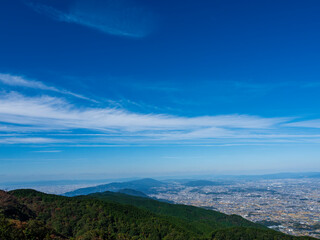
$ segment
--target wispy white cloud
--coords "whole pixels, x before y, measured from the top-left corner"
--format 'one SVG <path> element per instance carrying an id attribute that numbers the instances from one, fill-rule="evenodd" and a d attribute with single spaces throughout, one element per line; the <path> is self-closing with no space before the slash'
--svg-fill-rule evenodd
<path id="1" fill-rule="evenodd" d="M 149 11 L 147 11 L 144 7 L 133 4 L 133 1 L 121 0 L 93 0 L 89 1 L 85 0 L 78 0 L 67 10 L 60 10 L 49 5 L 44 4 L 31 0 L 26 0 L 25 3 L 38 13 L 44 14 L 56 20 L 64 22 L 79 24 L 108 34 L 136 38 L 140 38 L 144 37 L 150 33 L 152 25 L 152 17 Z"/>
<path id="2" fill-rule="evenodd" d="M 312 120 L 300 121 L 288 123 L 287 122 L 286 126 L 291 127 L 296 127 L 313 128 L 320 128 L 320 119 L 314 119 Z"/>
<path id="3" fill-rule="evenodd" d="M 284 118 L 263 118 L 255 116 L 241 115 L 205 116 L 199 117 L 182 117 L 160 114 L 141 114 L 129 112 L 121 109 L 99 108 L 78 108 L 71 104 L 60 98 L 46 96 L 38 97 L 27 97 L 17 93 L 10 93 L 0 97 L 0 116 L 3 122 L 14 124 L 30 125 L 40 127 L 46 126 L 46 127 L 62 129 L 74 129 L 78 128 L 103 131 L 115 130 L 133 132 L 153 130 L 160 131 L 179 131 L 189 129 L 196 129 L 205 132 L 203 128 L 206 128 L 207 132 L 220 134 L 226 132 L 220 128 L 243 128 L 248 129 L 271 128 L 280 123 L 288 121 Z"/>
<path id="4" fill-rule="evenodd" d="M 146 144 L 186 144 L 195 145 L 248 144 L 320 142 L 320 132 L 295 131 L 296 127 L 309 127 L 320 128 L 320 120 L 300 121 L 294 118 L 278 117 L 269 118 L 257 116 L 236 114 L 212 116 L 203 116 L 191 117 L 151 113 L 147 114 L 132 112 L 122 108 L 96 107 L 72 104 L 60 95 L 52 96 L 45 95 L 27 96 L 14 91 L 0 95 L 0 144 L 64 144 L 75 146 L 131 146 L 130 144 L 142 146 Z M 16 86 L 33 88 L 43 90 L 44 93 L 61 92 L 55 88 L 38 81 L 28 80 L 22 77 L 6 74 L 0 74 L 0 82 L 9 86 Z"/>
<path id="5" fill-rule="evenodd" d="M 30 80 L 24 77 L 15 75 L 0 73 L 0 82 L 3 84 L 11 86 L 24 87 L 49 91 L 51 91 L 66 95 L 69 95 L 78 98 L 90 101 L 96 102 L 96 101 L 81 95 L 63 89 L 59 89 L 55 87 L 49 86 L 40 81 Z"/>
<path id="6" fill-rule="evenodd" d="M 2 82 L 4 84 L 12 86 L 19 86 L 31 88 L 41 89 L 44 90 L 57 91 L 59 90 L 53 87 L 50 87 L 46 85 L 41 82 L 29 80 L 27 80 L 24 78 L 20 76 L 18 76 L 7 74 L 0 73 L 0 82 Z"/>
<path id="7" fill-rule="evenodd" d="M 289 142 L 293 139 L 312 138 L 319 138 L 319 135 L 309 135 L 289 134 L 278 130 L 292 118 L 267 118 L 245 115 L 231 115 L 188 117 L 160 114 L 146 114 L 130 112 L 124 109 L 106 108 L 80 107 L 72 104 L 61 98 L 47 96 L 35 97 L 25 96 L 18 93 L 11 92 L 0 97 L 0 118 L 2 123 L 0 131 L 7 133 L 21 133 L 21 136 L 6 138 L 1 143 L 28 143 L 39 144 L 54 143 L 89 144 L 93 145 L 111 143 L 123 144 L 132 143 L 139 145 L 143 145 L 147 143 L 164 143 L 185 144 L 187 140 L 190 144 L 217 143 L 229 144 L 243 142 L 280 142 L 278 141 Z M 39 139 L 33 136 L 40 136 Z"/>
<path id="8" fill-rule="evenodd" d="M 60 140 L 47 138 L 37 137 L 11 137 L 9 138 L 0 138 L 0 144 L 42 144 L 57 143 L 57 142 L 61 143 L 62 141 Z"/>
<path id="9" fill-rule="evenodd" d="M 34 151 L 32 152 L 41 153 L 58 153 L 63 151 L 59 150 L 40 150 L 38 151 Z"/>

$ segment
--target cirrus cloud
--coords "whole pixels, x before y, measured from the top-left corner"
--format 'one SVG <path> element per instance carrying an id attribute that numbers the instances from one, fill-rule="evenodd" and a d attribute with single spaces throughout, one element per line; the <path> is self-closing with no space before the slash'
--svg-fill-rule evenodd
<path id="1" fill-rule="evenodd" d="M 60 98 L 47 96 L 35 97 L 27 97 L 17 93 L 9 93 L 0 97 L 0 115 L 2 122 L 7 122 L 12 124 L 29 125 L 40 127 L 45 126 L 52 128 L 63 129 L 75 129 L 79 128 L 102 131 L 114 130 L 131 132 L 146 131 L 152 130 L 155 131 L 180 131 L 188 129 L 199 129 L 208 128 L 210 132 L 214 132 L 214 128 L 220 128 L 262 129 L 271 128 L 280 123 L 287 121 L 287 118 L 263 118 L 255 116 L 241 115 L 202 116 L 198 117 L 184 117 L 161 114 L 142 114 L 130 112 L 122 109 L 102 108 L 93 108 L 77 107 Z"/>
<path id="2" fill-rule="evenodd" d="M 68 10 L 61 10 L 47 4 L 44 4 L 38 1 L 32 0 L 26 0 L 25 3 L 35 11 L 39 13 L 44 14 L 58 21 L 77 24 L 91 28 L 107 34 L 127 37 L 136 38 L 141 38 L 146 36 L 151 32 L 153 19 L 151 13 L 143 7 L 126 0 L 79 0 L 75 1 L 74 5 L 70 6 Z"/>
<path id="3" fill-rule="evenodd" d="M 319 142 L 320 132 L 294 131 L 299 127 L 319 126 L 318 121 L 300 122 L 293 118 L 287 117 L 264 117 L 242 114 L 234 114 L 210 116 L 198 116 L 190 117 L 165 114 L 132 112 L 122 108 L 100 107 L 92 105 L 88 106 L 80 102 L 71 103 L 60 95 L 49 96 L 48 93 L 62 93 L 59 89 L 47 85 L 42 82 L 30 80 L 21 77 L 8 74 L 0 74 L 0 82 L 8 86 L 33 88 L 44 91 L 42 95 L 38 94 L 34 96 L 13 91 L 0 94 L 0 144 L 61 144 L 73 146 L 90 145 L 95 146 L 109 144 L 125 145 L 130 144 L 140 145 L 151 144 L 200 144 L 204 145 L 217 144 L 229 145 L 234 144 L 294 143 L 301 142 Z"/>
<path id="4" fill-rule="evenodd" d="M 9 74 L 0 73 L 0 83 L 11 86 L 24 87 L 49 91 L 51 91 L 66 95 L 69 95 L 77 98 L 86 100 L 94 102 L 97 102 L 94 100 L 86 97 L 63 89 L 59 89 L 55 87 L 49 86 L 43 83 L 43 82 L 32 80 L 27 79 L 21 76 Z"/>

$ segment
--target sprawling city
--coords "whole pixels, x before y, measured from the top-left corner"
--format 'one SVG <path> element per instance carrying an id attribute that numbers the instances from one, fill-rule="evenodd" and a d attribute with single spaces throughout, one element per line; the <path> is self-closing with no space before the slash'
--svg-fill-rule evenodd
<path id="1" fill-rule="evenodd" d="M 244 180 L 225 182 L 195 181 L 195 186 L 187 186 L 179 182 L 175 182 L 168 187 L 161 190 L 156 194 L 150 195 L 157 198 L 169 200 L 175 203 L 191 205 L 220 211 L 229 214 L 236 214 L 252 221 L 261 223 L 271 228 L 290 234 L 301 236 L 307 235 L 320 238 L 320 178 L 310 178 L 308 179 L 286 179 L 264 180 Z"/>

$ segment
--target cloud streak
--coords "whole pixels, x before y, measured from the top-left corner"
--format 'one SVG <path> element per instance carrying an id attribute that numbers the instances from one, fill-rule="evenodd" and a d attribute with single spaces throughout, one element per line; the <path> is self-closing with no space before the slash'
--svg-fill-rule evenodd
<path id="1" fill-rule="evenodd" d="M 63 22 L 79 24 L 99 31 L 107 34 L 135 38 L 141 38 L 146 36 L 151 32 L 152 24 L 152 16 L 146 9 L 140 6 L 134 5 L 130 2 L 125 0 L 91 0 L 93 1 L 80 0 L 76 1 L 74 5 L 70 7 L 69 11 L 64 10 L 60 10 L 51 6 L 34 1 L 25 1 L 27 5 L 37 12 L 48 16 L 55 20 Z"/>
<path id="2" fill-rule="evenodd" d="M 0 144 L 42 144 L 59 143 L 63 142 L 60 140 L 47 138 L 35 137 L 12 137 L 10 138 L 0 138 Z"/>
<path id="3" fill-rule="evenodd" d="M 27 79 L 21 76 L 14 75 L 8 74 L 0 73 L 0 82 L 3 84 L 11 86 L 22 87 L 37 89 L 43 90 L 56 92 L 61 94 L 68 95 L 81 99 L 90 101 L 95 102 L 97 102 L 94 100 L 86 97 L 63 89 L 59 89 L 55 87 L 49 86 L 43 83 L 43 82 L 32 80 Z"/>
<path id="4" fill-rule="evenodd" d="M 312 119 L 314 120 L 310 120 L 294 122 L 286 124 L 286 126 L 292 127 L 296 127 L 313 128 L 320 128 L 320 119 Z"/>

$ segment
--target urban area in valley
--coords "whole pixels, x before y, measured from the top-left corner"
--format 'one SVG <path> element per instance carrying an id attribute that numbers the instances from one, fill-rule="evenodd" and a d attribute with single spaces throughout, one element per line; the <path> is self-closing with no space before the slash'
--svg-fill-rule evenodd
<path id="1" fill-rule="evenodd" d="M 255 222 L 259 222 L 271 228 L 293 235 L 305 235 L 320 238 L 320 178 L 310 178 L 308 179 L 298 179 L 248 180 L 224 182 L 196 181 L 190 182 L 186 184 L 176 181 L 170 187 L 166 187 L 151 196 L 156 198 L 169 200 L 175 203 L 191 205 L 203 207 L 215 210 L 229 214 L 236 214 Z"/>

